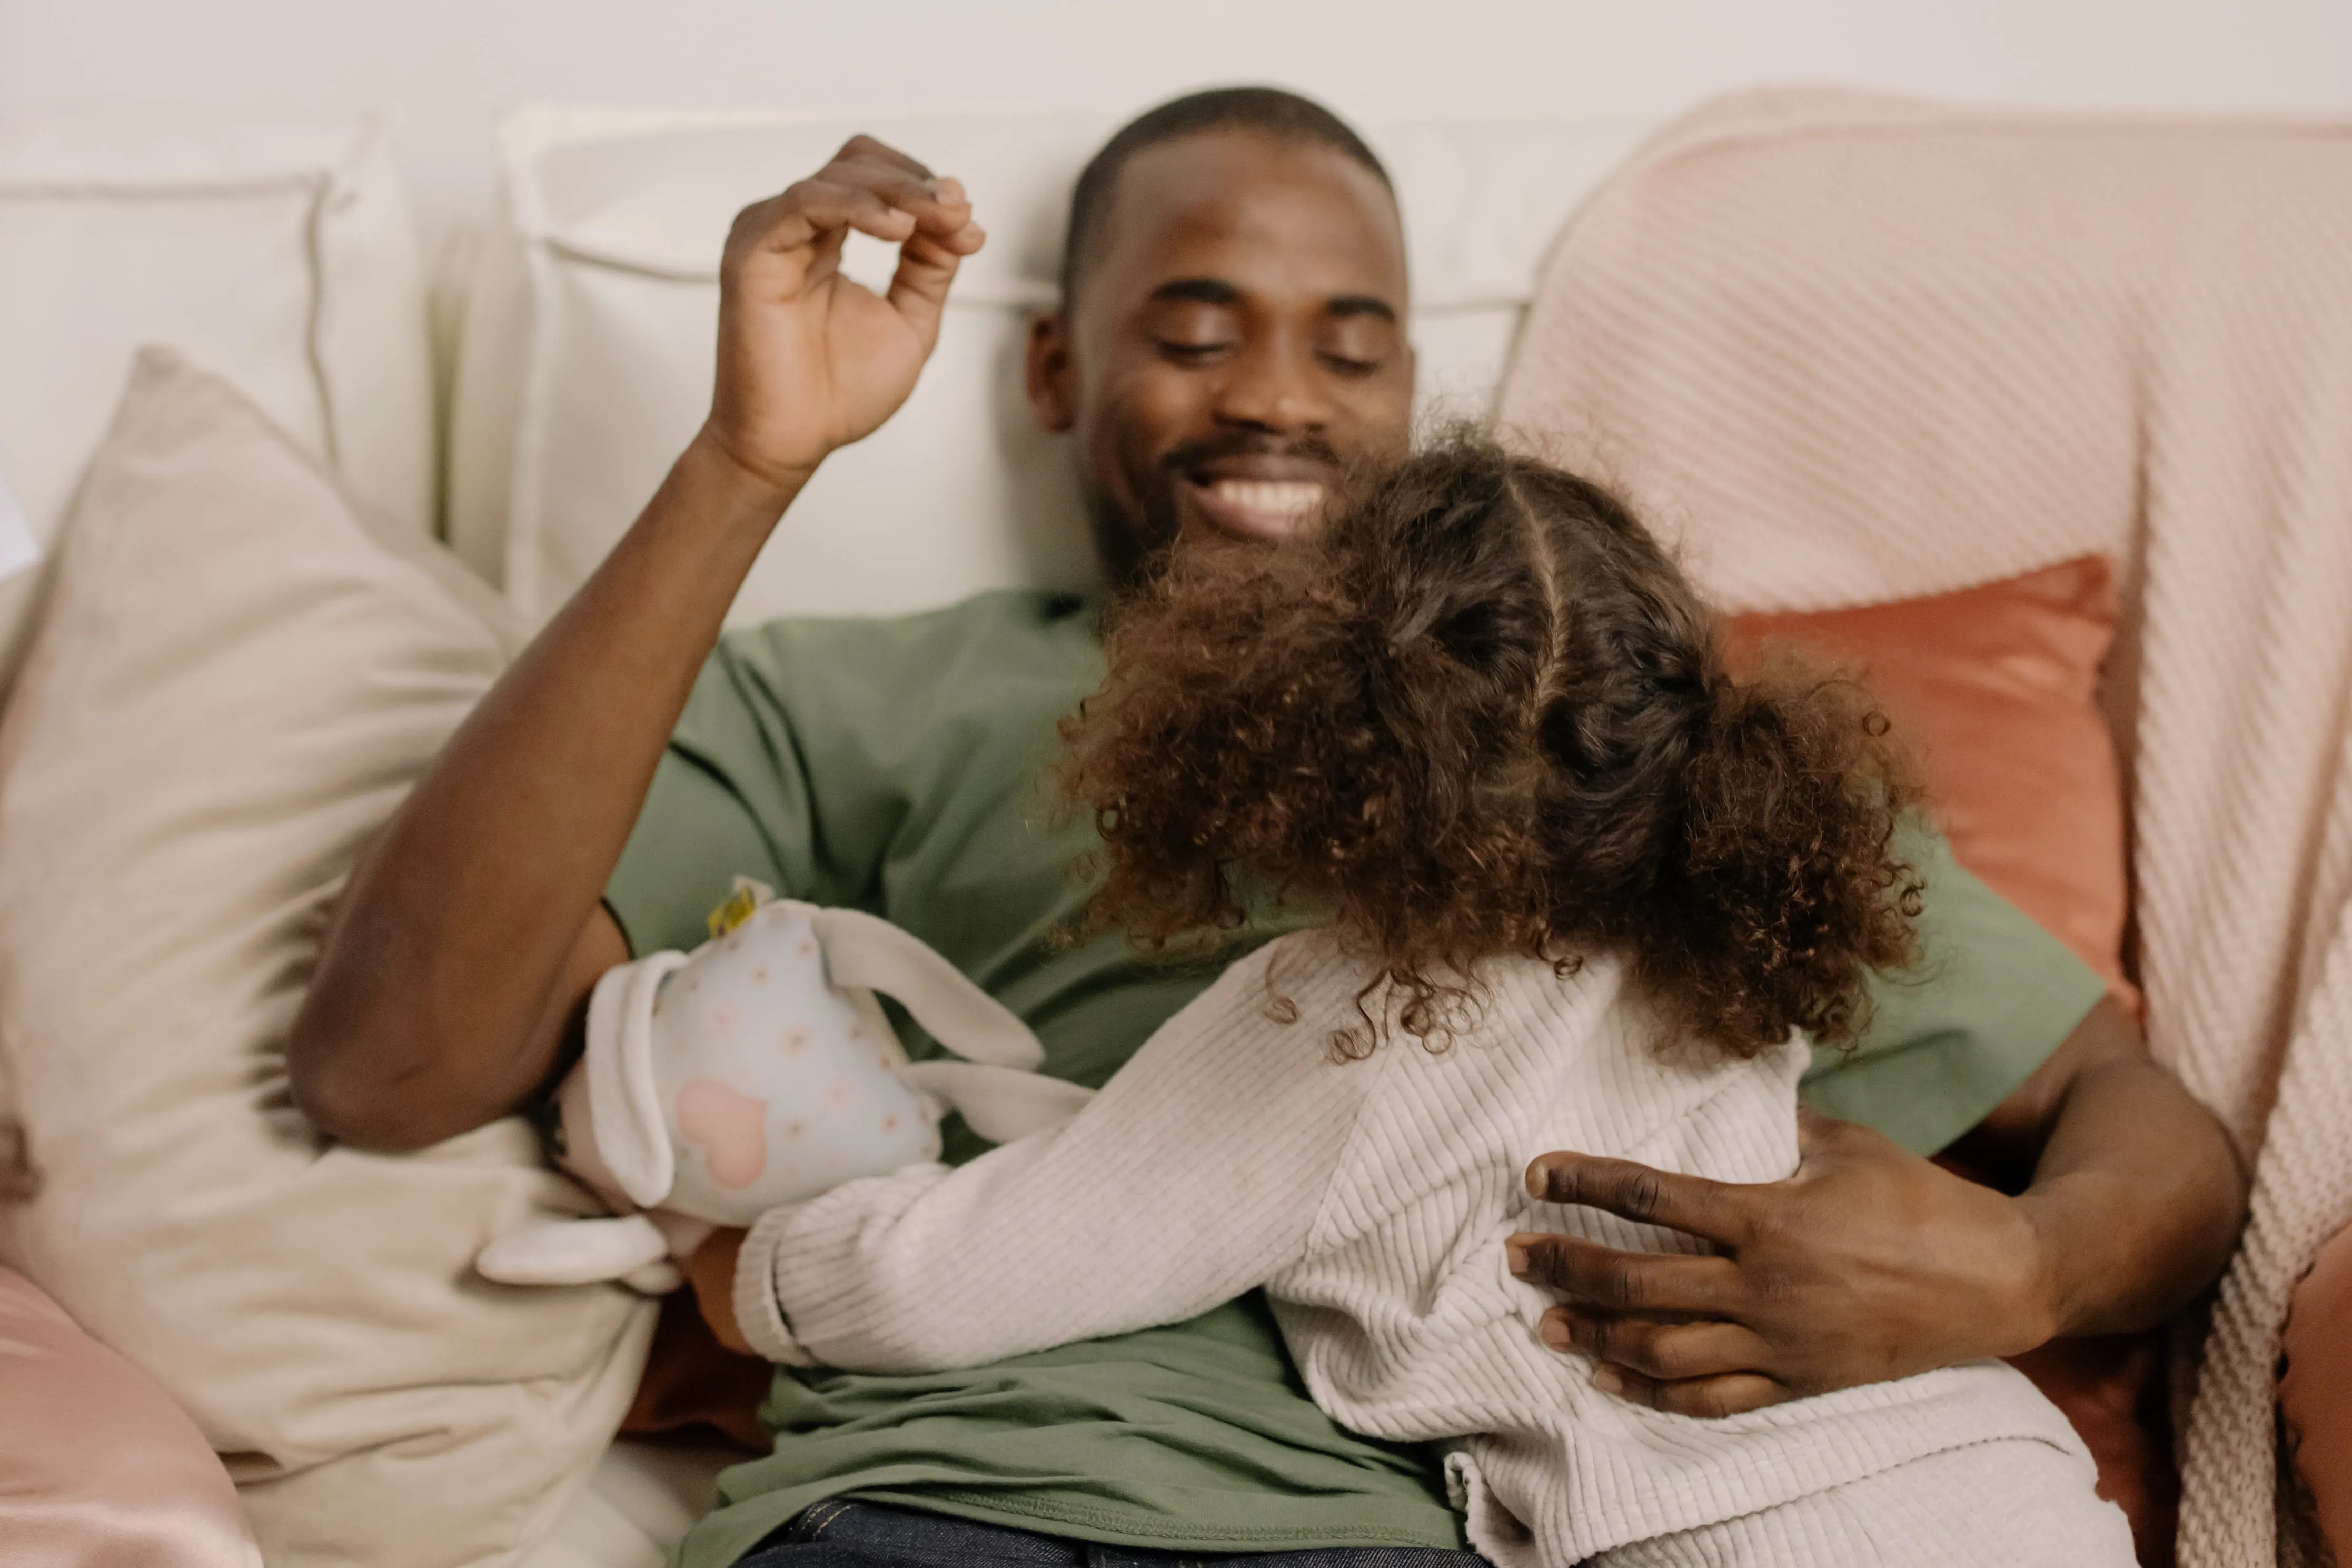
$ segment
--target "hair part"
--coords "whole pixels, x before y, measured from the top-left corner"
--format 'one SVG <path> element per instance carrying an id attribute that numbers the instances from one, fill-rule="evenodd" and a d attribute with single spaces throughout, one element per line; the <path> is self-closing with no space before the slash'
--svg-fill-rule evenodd
<path id="1" fill-rule="evenodd" d="M 1062 253 L 1059 283 L 1065 309 L 1075 297 L 1076 283 L 1098 242 L 1120 173 L 1136 154 L 1154 146 L 1202 133 L 1224 131 L 1251 131 L 1279 140 L 1324 146 L 1346 155 L 1393 189 L 1386 168 L 1361 137 L 1335 113 L 1309 99 L 1286 89 L 1264 86 L 1239 86 L 1208 89 L 1185 95 L 1149 110 L 1117 131 L 1085 166 L 1074 186 Z"/>
<path id="2" fill-rule="evenodd" d="M 1105 684 L 1066 724 L 1062 790 L 1100 831 L 1103 879 L 1088 918 L 1153 948 L 1237 928 L 1269 898 L 1324 913 L 1364 948 L 1374 971 L 1359 1005 L 1364 1026 L 1334 1043 L 1360 1056 L 1397 1026 L 1437 1047 L 1457 1031 L 1485 959 L 1516 952 L 1570 967 L 1591 952 L 1619 953 L 1672 1035 L 1753 1056 L 1801 1031 L 1822 1042 L 1850 1041 L 1867 1019 L 1869 973 L 1910 963 L 1922 882 L 1892 847 L 1898 821 L 1916 798 L 1880 715 L 1850 685 L 1798 675 L 1736 682 L 1724 668 L 1715 616 L 1651 534 L 1601 486 L 1459 435 L 1359 484 L 1316 531 L 1281 544 L 1192 543 L 1113 612 Z"/>

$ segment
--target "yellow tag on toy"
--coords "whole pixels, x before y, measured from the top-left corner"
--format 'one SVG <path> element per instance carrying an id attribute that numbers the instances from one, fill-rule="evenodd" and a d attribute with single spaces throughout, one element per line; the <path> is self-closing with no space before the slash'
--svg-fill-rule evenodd
<path id="1" fill-rule="evenodd" d="M 710 912 L 706 921 L 710 939 L 715 940 L 724 936 L 747 921 L 761 906 L 775 897 L 772 889 L 753 879 L 739 874 L 734 878 L 734 889 L 729 898 Z"/>

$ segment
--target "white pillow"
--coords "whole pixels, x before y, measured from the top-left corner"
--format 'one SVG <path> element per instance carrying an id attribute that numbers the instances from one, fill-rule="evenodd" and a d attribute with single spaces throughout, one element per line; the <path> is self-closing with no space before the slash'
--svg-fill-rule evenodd
<path id="1" fill-rule="evenodd" d="M 791 613 L 884 613 L 929 606 L 997 585 L 1087 586 L 1096 572 L 1066 444 L 1036 431 L 1021 393 L 1021 352 L 1028 313 L 1052 300 L 1067 186 L 1114 121 L 1029 113 L 841 117 L 537 110 L 520 110 L 503 127 L 506 222 L 488 237 L 467 304 L 451 435 L 451 542 L 533 617 L 551 613 L 603 557 L 652 491 L 708 408 L 719 247 L 735 211 L 821 165 L 853 131 L 869 131 L 966 181 L 992 239 L 960 276 L 937 350 L 908 404 L 874 437 L 829 459 L 752 574 L 733 611 L 738 624 Z M 1396 125 L 1372 136 L 1394 174 L 1407 217 L 1424 405 L 1473 417 L 1486 412 L 1550 236 L 1653 121 L 1562 120 Z M 854 237 L 847 268 L 870 282 L 887 275 L 887 252 Z"/>
<path id="2" fill-rule="evenodd" d="M 0 1207 L 0 1256 L 39 1283 L 87 1329 L 158 1377 L 223 1455 L 275 1568 L 468 1568 L 513 1561 L 532 1544 L 609 1441 L 633 1394 L 653 1321 L 649 1306 L 615 1289 L 509 1289 L 480 1281 L 469 1263 L 488 1240 L 545 1209 L 581 1212 L 584 1197 L 542 1166 L 531 1132 L 510 1120 L 402 1159 L 323 1145 L 289 1102 L 282 1050 L 330 906 L 357 852 L 516 647 L 514 617 L 437 547 L 393 523 L 373 525 L 238 393 L 162 350 L 144 353 L 68 522 L 51 602 L 0 734 L 0 1043 L 43 1184 L 32 1201 Z"/>
<path id="3" fill-rule="evenodd" d="M 430 524 L 434 489 L 433 420 L 422 273 L 388 137 L 372 124 L 332 131 L 131 129 L 93 121 L 28 121 L 0 133 L 0 467 L 39 541 L 52 539 L 142 342 L 170 343 L 219 369 L 310 452 L 329 459 L 361 496 L 415 527 Z M 37 578 L 0 588 L 0 690 L 19 662 Z"/>

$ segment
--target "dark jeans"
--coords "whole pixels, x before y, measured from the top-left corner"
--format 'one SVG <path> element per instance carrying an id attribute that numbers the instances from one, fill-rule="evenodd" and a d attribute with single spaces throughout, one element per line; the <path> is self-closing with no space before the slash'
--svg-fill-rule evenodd
<path id="1" fill-rule="evenodd" d="M 831 1500 L 813 1506 L 761 1543 L 737 1568 L 1211 1568 L 1211 1564 L 1254 1568 L 1488 1568 L 1474 1552 L 1412 1547 L 1333 1548 L 1265 1553 L 1187 1553 L 1102 1544 L 865 1502 Z"/>

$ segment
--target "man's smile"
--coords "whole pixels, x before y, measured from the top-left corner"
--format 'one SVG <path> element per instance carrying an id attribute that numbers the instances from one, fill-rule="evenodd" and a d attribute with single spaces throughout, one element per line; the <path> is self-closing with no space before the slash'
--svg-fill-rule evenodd
<path id="1" fill-rule="evenodd" d="M 1270 539 L 1283 537 L 1320 507 L 1328 489 L 1316 482 L 1222 479 L 1204 485 L 1190 481 L 1194 507 L 1221 530 L 1231 534 Z"/>
<path id="2" fill-rule="evenodd" d="M 1271 539 L 1284 537 L 1319 510 L 1331 489 L 1335 467 L 1328 459 L 1307 453 L 1254 451 L 1231 453 L 1178 465 L 1174 487 L 1184 506 L 1217 531 L 1236 537 Z"/>

